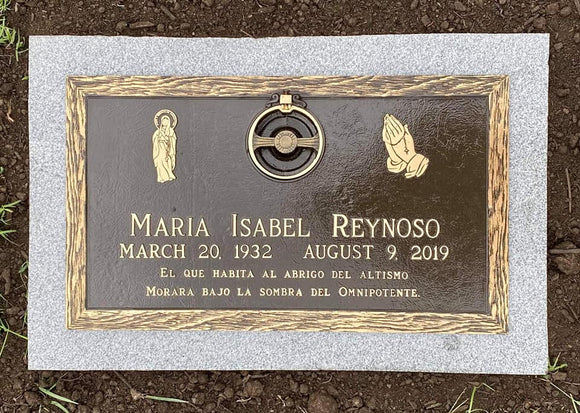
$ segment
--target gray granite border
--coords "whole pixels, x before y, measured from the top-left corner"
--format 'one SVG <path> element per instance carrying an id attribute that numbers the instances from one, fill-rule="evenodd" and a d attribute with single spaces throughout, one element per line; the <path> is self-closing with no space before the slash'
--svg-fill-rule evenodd
<path id="1" fill-rule="evenodd" d="M 512 35 L 413 35 L 255 39 L 187 39 L 161 38 L 34 36 L 30 38 L 30 252 L 28 320 L 29 326 L 29 368 L 49 370 L 144 370 L 209 369 L 215 370 L 300 369 L 374 370 L 530 374 L 544 374 L 547 364 L 546 272 L 546 165 L 549 36 L 542 34 Z M 458 335 L 274 332 L 208 332 L 74 331 L 65 329 L 65 75 L 381 75 L 454 74 L 509 74 L 511 78 L 510 137 L 510 331 L 504 335 Z"/>

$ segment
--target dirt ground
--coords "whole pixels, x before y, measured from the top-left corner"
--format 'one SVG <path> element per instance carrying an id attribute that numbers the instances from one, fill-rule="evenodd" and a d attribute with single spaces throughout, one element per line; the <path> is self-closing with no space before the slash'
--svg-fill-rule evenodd
<path id="1" fill-rule="evenodd" d="M 72 412 L 166 412 L 181 411 L 204 412 L 359 412 L 448 412 L 457 404 L 471 398 L 472 389 L 477 388 L 471 408 L 466 402 L 457 411 L 480 409 L 492 412 L 575 412 L 573 398 L 580 401 L 580 254 L 552 255 L 547 252 L 548 286 L 549 351 L 552 359 L 559 355 L 566 367 L 546 377 L 348 372 L 218 372 L 84 372 L 47 372 L 27 371 L 26 341 L 11 334 L 0 360 L 0 412 L 27 412 L 60 411 L 38 388 L 56 385 L 51 391 L 79 403 L 60 402 Z M 551 33 L 548 190 L 548 248 L 580 246 L 580 120 L 580 0 L 541 1 L 491 0 L 388 1 L 308 0 L 78 0 L 14 0 L 7 17 L 8 24 L 18 29 L 23 36 L 46 34 L 159 36 L 201 37 L 206 36 L 244 37 L 454 32 L 547 32 Z M 0 240 L 0 319 L 8 322 L 13 330 L 26 335 L 26 273 L 19 270 L 28 257 L 28 185 L 27 53 L 15 61 L 13 49 L 0 48 L 0 168 L 0 205 L 17 199 L 22 201 L 11 216 L 12 243 Z M 147 399 L 143 395 L 171 397 L 191 402 L 186 404 Z M 5 338 L 0 331 L 0 346 Z"/>

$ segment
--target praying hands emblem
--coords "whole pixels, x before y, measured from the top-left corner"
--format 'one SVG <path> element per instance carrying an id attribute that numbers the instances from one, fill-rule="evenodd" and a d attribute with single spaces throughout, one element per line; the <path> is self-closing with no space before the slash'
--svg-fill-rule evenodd
<path id="1" fill-rule="evenodd" d="M 387 168 L 391 173 L 398 173 L 405 171 L 405 178 L 419 177 L 425 173 L 429 163 L 429 159 L 422 155 L 415 152 L 414 141 L 408 129 L 408 125 L 404 125 L 396 118 L 392 115 L 386 114 L 384 118 L 384 123 L 382 137 L 388 153 Z"/>

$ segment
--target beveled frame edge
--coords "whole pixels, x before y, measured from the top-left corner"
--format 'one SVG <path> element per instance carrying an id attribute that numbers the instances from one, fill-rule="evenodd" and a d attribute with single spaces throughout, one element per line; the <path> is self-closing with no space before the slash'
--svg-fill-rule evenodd
<path id="1" fill-rule="evenodd" d="M 67 120 L 66 161 L 66 328 L 71 329 L 91 330 L 100 329 L 171 330 L 306 331 L 376 332 L 407 333 L 459 333 L 482 334 L 507 332 L 509 275 L 508 267 L 509 123 L 509 77 L 505 74 L 479 76 L 373 76 L 237 77 L 69 76 L 66 80 L 66 116 Z M 488 180 L 488 224 L 489 314 L 460 313 L 456 314 L 361 311 L 295 310 L 202 310 L 180 309 L 156 310 L 86 310 L 86 97 L 91 96 L 126 96 L 205 97 L 209 96 L 236 97 L 269 95 L 272 91 L 291 90 L 297 87 L 303 96 L 321 96 L 344 95 L 359 97 L 420 96 L 484 96 L 488 98 L 489 111 Z"/>
<path id="2" fill-rule="evenodd" d="M 495 84 L 492 93 L 488 96 L 489 110 L 488 180 L 488 249 L 489 293 L 490 314 L 504 332 L 508 331 L 509 307 L 508 303 L 509 295 L 509 76 L 504 76 Z"/>

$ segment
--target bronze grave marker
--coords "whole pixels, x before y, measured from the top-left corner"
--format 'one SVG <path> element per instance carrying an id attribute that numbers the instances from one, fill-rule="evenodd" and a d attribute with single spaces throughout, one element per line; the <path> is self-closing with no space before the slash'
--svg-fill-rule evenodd
<path id="1" fill-rule="evenodd" d="M 67 82 L 67 327 L 74 329 L 138 329 L 277 330 L 483 333 L 507 332 L 508 296 L 508 76 L 317 77 L 68 77 Z"/>

